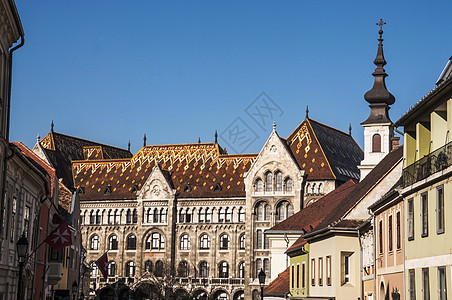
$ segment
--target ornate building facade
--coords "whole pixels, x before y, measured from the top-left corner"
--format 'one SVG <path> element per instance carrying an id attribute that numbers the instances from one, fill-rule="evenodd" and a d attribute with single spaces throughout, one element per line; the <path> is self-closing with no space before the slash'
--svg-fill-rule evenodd
<path id="1" fill-rule="evenodd" d="M 249 299 L 256 287 L 257 270 L 263 269 L 268 275 L 272 274 L 267 230 L 349 179 L 359 180 L 357 165 L 363 156 L 362 151 L 350 135 L 310 119 L 306 118 L 286 140 L 277 134 L 275 126 L 260 154 L 227 154 L 217 142 L 168 145 L 144 146 L 131 158 L 127 151 L 51 132 L 39 143 L 44 149 L 51 149 L 56 157 L 69 157 L 69 152 L 78 152 L 71 156 L 74 186 L 81 201 L 82 231 L 84 246 L 87 250 L 87 261 L 91 262 L 94 269 L 91 279 L 92 296 L 111 299 L 123 299 L 132 293 L 144 293 L 149 295 L 169 286 L 179 295 L 190 294 L 200 299 Z M 107 250 L 109 261 L 108 276 L 104 280 L 94 263 Z M 77 147 L 70 150 L 61 146 L 61 139 L 73 140 Z M 111 153 L 116 150 L 116 157 Z"/>

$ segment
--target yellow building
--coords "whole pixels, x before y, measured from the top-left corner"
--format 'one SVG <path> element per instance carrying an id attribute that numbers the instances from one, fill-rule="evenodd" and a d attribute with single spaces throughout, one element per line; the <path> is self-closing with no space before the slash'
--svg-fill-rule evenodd
<path id="1" fill-rule="evenodd" d="M 403 188 L 401 192 L 404 199 L 404 213 L 406 217 L 405 234 L 405 292 L 408 299 L 446 299 L 452 288 L 451 282 L 452 248 L 452 226 L 449 221 L 452 217 L 452 203 L 446 200 L 451 199 L 452 191 L 451 177 L 452 173 L 452 146 L 450 133 L 452 128 L 452 70 L 450 59 L 437 83 L 436 87 L 417 103 L 404 115 L 396 122 L 396 126 L 404 126 L 405 149 L 404 153 Z"/>
<path id="2" fill-rule="evenodd" d="M 289 266 L 290 268 L 289 283 L 290 295 L 290 299 L 302 299 L 302 297 L 307 297 L 309 294 L 309 276 L 308 278 L 309 270 L 309 244 L 301 237 L 288 249 L 287 254 L 290 258 L 290 262 Z"/>

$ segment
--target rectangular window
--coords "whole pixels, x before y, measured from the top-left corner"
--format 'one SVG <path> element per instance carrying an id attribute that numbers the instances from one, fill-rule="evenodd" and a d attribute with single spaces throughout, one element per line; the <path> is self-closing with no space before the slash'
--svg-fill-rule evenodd
<path id="1" fill-rule="evenodd" d="M 297 273 L 296 280 L 297 284 L 296 285 L 298 290 L 300 287 L 300 266 L 301 265 L 297 264 Z"/>
<path id="2" fill-rule="evenodd" d="M 444 233 L 445 226 L 444 209 L 444 190 L 442 185 L 437 188 L 437 233 L 439 234 Z"/>
<path id="3" fill-rule="evenodd" d="M 423 193 L 422 195 L 421 193 L 421 214 L 422 228 L 422 232 L 421 236 L 423 237 L 427 237 L 428 235 L 428 200 L 427 193 Z"/>
<path id="4" fill-rule="evenodd" d="M 318 261 L 318 278 L 319 286 L 322 286 L 323 284 L 323 258 L 319 258 Z"/>
<path id="5" fill-rule="evenodd" d="M 440 267 L 438 267 L 438 294 L 439 292 L 438 299 L 441 300 L 446 300 L 447 298 L 446 278 L 446 271 L 444 266 Z"/>
<path id="6" fill-rule="evenodd" d="M 415 269 L 410 269 L 409 272 L 409 299 L 412 300 L 416 300 L 416 296 L 415 281 Z"/>
<path id="7" fill-rule="evenodd" d="M 414 240 L 414 203 L 413 198 L 409 199 L 408 200 L 408 223 L 408 240 Z"/>
<path id="8" fill-rule="evenodd" d="M 429 284 L 429 269 L 427 268 L 422 268 L 422 275 L 423 293 L 423 298 L 424 300 L 428 300 L 430 299 Z"/>
<path id="9" fill-rule="evenodd" d="M 306 285 L 305 279 L 306 277 L 306 266 L 304 262 L 302 264 L 302 289 L 305 289 Z"/>
<path id="10" fill-rule="evenodd" d="M 342 285 L 343 285 L 350 282 L 351 268 L 351 257 L 352 253 L 346 252 L 342 252 L 341 255 L 341 279 Z"/>
<path id="11" fill-rule="evenodd" d="M 315 259 L 311 259 L 311 285 L 314 286 L 315 286 Z"/>
<path id="12" fill-rule="evenodd" d="M 383 252 L 383 224 L 381 219 L 379 222 L 379 253 L 382 254 Z"/>
<path id="13" fill-rule="evenodd" d="M 393 219 L 391 214 L 388 219 L 388 251 L 391 252 L 393 251 Z"/>
<path id="14" fill-rule="evenodd" d="M 291 284 L 292 282 L 291 286 L 293 290 L 294 288 L 294 275 L 295 271 L 294 267 L 295 269 L 294 265 L 292 265 L 291 276 Z"/>
<path id="15" fill-rule="evenodd" d="M 326 259 L 326 280 L 327 280 L 326 284 L 329 286 L 331 286 L 331 256 L 327 256 Z"/>
<path id="16" fill-rule="evenodd" d="M 397 234 L 397 238 L 396 243 L 397 249 L 400 249 L 401 247 L 401 227 L 400 210 L 396 215 L 397 229 L 396 227 Z"/>

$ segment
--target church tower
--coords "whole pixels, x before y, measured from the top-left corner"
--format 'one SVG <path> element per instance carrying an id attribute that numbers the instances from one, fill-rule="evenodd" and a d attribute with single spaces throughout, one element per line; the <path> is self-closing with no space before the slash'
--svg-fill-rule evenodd
<path id="1" fill-rule="evenodd" d="M 374 63 L 377 67 L 372 75 L 375 77 L 373 88 L 363 95 L 365 99 L 370 105 L 370 114 L 367 120 L 360 124 L 364 127 L 364 158 L 359 167 L 361 174 L 361 180 L 372 170 L 374 166 L 378 164 L 382 158 L 388 154 L 392 149 L 392 144 L 391 140 L 394 135 L 394 126 L 388 115 L 389 106 L 395 103 L 395 97 L 387 90 L 384 78 L 388 76 L 383 68 L 386 64 L 383 52 L 382 36 L 383 32 L 382 27 L 386 23 L 381 20 L 376 24 L 380 26 L 379 34 L 377 55 Z"/>

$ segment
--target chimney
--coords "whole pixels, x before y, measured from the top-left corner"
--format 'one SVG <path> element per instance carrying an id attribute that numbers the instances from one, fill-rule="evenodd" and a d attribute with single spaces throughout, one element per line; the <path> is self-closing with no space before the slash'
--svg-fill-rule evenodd
<path id="1" fill-rule="evenodd" d="M 392 144 L 392 148 L 393 150 L 399 147 L 399 143 L 400 137 L 394 136 L 391 139 Z"/>

